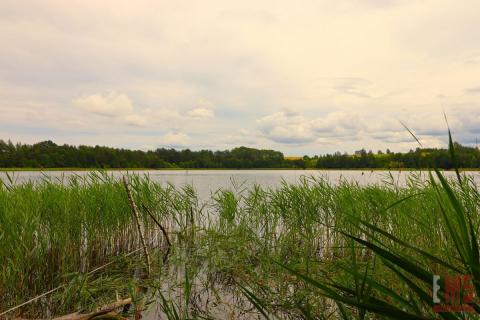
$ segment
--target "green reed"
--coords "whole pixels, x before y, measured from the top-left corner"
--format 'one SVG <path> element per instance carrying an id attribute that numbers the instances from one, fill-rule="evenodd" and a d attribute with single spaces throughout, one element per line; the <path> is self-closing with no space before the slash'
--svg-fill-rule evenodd
<path id="1" fill-rule="evenodd" d="M 216 192 L 208 199 L 199 199 L 194 189 L 188 186 L 181 188 L 156 183 L 145 176 L 130 176 L 130 185 L 145 225 L 147 239 L 154 258 L 154 272 L 150 279 L 142 279 L 142 286 L 147 286 L 150 297 L 163 316 L 178 319 L 208 317 L 213 318 L 258 316 L 276 318 L 346 318 L 359 319 L 374 318 L 379 304 L 389 317 L 419 314 L 428 318 L 435 316 L 422 294 L 431 289 L 425 280 L 432 274 L 455 270 L 470 274 L 477 272 L 476 256 L 472 254 L 472 230 L 476 236 L 479 225 L 478 211 L 480 199 L 477 187 L 471 178 L 465 177 L 460 181 L 443 181 L 441 174 L 430 178 L 423 173 L 411 173 L 406 186 L 398 186 L 391 175 L 378 185 L 362 186 L 345 180 L 334 184 L 321 177 L 306 177 L 298 184 L 283 183 L 277 188 L 267 189 L 256 186 L 248 190 L 234 187 Z M 67 313 L 88 308 L 115 299 L 116 293 L 133 296 L 139 280 L 135 274 L 143 263 L 142 254 L 125 255 L 141 247 L 124 188 L 120 181 L 101 171 L 60 181 L 44 180 L 38 183 L 14 184 L 4 178 L 0 192 L 0 312 L 61 284 L 66 286 L 47 299 L 16 311 L 32 316 Z M 168 232 L 172 247 L 165 260 L 166 240 L 146 211 L 150 211 Z M 110 262 L 111 266 L 91 275 L 87 272 Z M 409 269 L 413 264 L 418 270 Z"/>

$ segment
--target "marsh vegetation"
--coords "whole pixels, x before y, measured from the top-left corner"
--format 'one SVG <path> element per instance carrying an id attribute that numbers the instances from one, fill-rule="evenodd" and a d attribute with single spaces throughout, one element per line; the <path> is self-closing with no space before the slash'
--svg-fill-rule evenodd
<path id="1" fill-rule="evenodd" d="M 147 315 L 174 318 L 245 318 L 258 317 L 281 318 L 337 318 L 362 319 L 381 314 L 396 318 L 431 318 L 439 316 L 432 311 L 431 286 L 433 275 L 451 272 L 473 275 L 476 289 L 478 285 L 478 235 L 480 195 L 473 179 L 466 175 L 459 175 L 460 180 L 445 180 L 440 172 L 432 174 L 430 180 L 423 179 L 416 172 L 410 175 L 405 186 L 398 186 L 393 178 L 374 185 L 362 186 L 345 180 L 333 185 L 321 178 L 305 177 L 297 184 L 285 183 L 276 188 L 245 188 L 241 185 L 215 192 L 209 199 L 200 200 L 192 187 L 163 186 L 145 176 L 129 176 L 129 184 L 144 227 L 145 240 L 150 252 L 151 273 L 147 275 L 142 246 L 122 181 L 103 172 L 94 172 L 87 175 L 70 177 L 63 184 L 45 178 L 42 182 L 17 184 L 5 179 L 0 190 L 0 273 L 0 310 L 5 310 L 53 289 L 51 293 L 8 314 L 30 318 L 51 317 L 77 311 L 89 311 L 121 297 L 141 298 Z M 442 314 L 454 319 L 456 314 Z M 166 230 L 166 237 L 159 226 Z"/>

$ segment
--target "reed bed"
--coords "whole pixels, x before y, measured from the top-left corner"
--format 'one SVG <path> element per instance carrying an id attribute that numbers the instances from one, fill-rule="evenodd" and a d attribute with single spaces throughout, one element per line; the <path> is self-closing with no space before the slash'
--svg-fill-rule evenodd
<path id="1" fill-rule="evenodd" d="M 468 213 L 467 234 L 478 235 L 480 195 L 473 179 L 465 175 L 458 181 L 443 181 L 441 174 L 426 180 L 416 173 L 412 173 L 405 186 L 398 186 L 392 177 L 376 185 L 364 186 L 346 181 L 334 184 L 323 178 L 305 177 L 300 184 L 284 184 L 274 189 L 233 187 L 229 190 L 218 190 L 208 199 L 199 199 L 192 187 L 177 188 L 153 182 L 146 176 L 130 176 L 131 189 L 145 226 L 147 242 L 154 257 L 152 276 L 140 280 L 151 303 L 146 314 L 174 319 L 209 318 L 325 318 L 367 319 L 381 316 L 401 318 L 407 314 L 432 319 L 438 316 L 422 294 L 432 290 L 426 282 L 411 275 L 401 265 L 406 259 L 428 276 L 454 270 L 468 274 L 479 271 L 474 267 L 466 269 L 462 259 L 474 249 L 463 242 L 460 255 L 458 239 L 452 236 L 452 230 L 459 234 L 466 231 L 458 216 L 458 206 Z M 141 246 L 124 187 L 121 182 L 100 171 L 62 181 L 52 181 L 46 178 L 40 183 L 15 184 L 5 178 L 0 189 L 0 310 L 4 310 L 60 285 L 67 285 L 48 298 L 17 310 L 12 314 L 27 317 L 50 316 L 92 308 L 119 295 L 134 295 L 133 284 L 138 283 L 138 267 L 144 264 L 141 254 L 125 256 Z M 167 241 L 147 211 L 166 229 L 172 248 L 165 260 Z M 111 267 L 89 276 L 88 271 L 111 262 Z M 385 251 L 403 259 L 391 261 Z M 373 307 L 383 306 L 384 314 Z"/>

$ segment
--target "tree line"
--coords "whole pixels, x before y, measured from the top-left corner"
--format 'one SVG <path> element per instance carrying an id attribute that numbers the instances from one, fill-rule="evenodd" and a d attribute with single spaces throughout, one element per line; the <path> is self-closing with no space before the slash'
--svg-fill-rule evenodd
<path id="1" fill-rule="evenodd" d="M 417 169 L 435 167 L 446 169 L 451 169 L 454 165 L 447 149 L 421 148 L 402 153 L 396 153 L 389 150 L 374 153 L 363 149 L 351 154 L 337 152 L 337 153 L 311 157 L 307 156 L 286 159 L 280 151 L 240 147 L 222 151 L 215 151 L 207 150 L 193 151 L 188 149 L 180 150 L 164 148 L 148 151 L 123 149 L 100 146 L 86 146 L 58 145 L 51 141 L 45 141 L 30 145 L 0 140 L 0 168 L 7 168 L 153 168 L 227 168 L 236 169 L 259 168 L 297 168 L 342 169 L 378 168 L 382 169 L 413 168 Z M 476 148 L 464 146 L 454 142 L 458 166 L 462 168 L 480 168 L 480 151 Z"/>
<path id="2" fill-rule="evenodd" d="M 381 168 L 388 169 L 405 168 L 420 169 L 437 167 L 435 168 L 450 169 L 454 168 L 454 164 L 448 150 L 440 148 L 418 148 L 415 150 L 410 150 L 409 152 L 399 153 L 392 152 L 388 149 L 384 152 L 380 150 L 376 153 L 364 149 L 357 151 L 353 155 L 337 153 L 317 157 L 316 168 L 328 168 L 332 169 L 339 168 L 345 169 L 356 168 Z M 480 168 L 480 152 L 478 148 L 463 146 L 455 141 L 454 146 L 458 168 Z"/>
<path id="3" fill-rule="evenodd" d="M 0 139 L 0 167 L 7 168 L 289 168 L 300 167 L 298 161 L 286 161 L 282 153 L 274 150 L 262 150 L 244 147 L 240 147 L 223 151 L 213 151 L 207 150 L 193 151 L 188 149 L 180 150 L 161 148 L 151 151 L 121 149 L 101 146 L 86 146 L 58 145 L 51 141 L 45 141 L 31 145 L 18 143 L 6 142 Z"/>

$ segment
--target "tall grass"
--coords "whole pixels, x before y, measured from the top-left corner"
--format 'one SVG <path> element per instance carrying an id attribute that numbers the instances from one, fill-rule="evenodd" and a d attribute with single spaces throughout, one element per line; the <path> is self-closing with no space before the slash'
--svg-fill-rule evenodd
<path id="1" fill-rule="evenodd" d="M 479 224 L 478 210 L 480 202 L 478 189 L 472 178 L 464 177 L 459 181 L 446 181 L 440 172 L 426 180 L 414 172 L 405 186 L 398 186 L 392 177 L 377 185 L 363 186 L 345 181 L 333 185 L 323 178 L 309 177 L 294 185 L 285 183 L 274 189 L 262 188 L 219 190 L 209 199 L 199 199 L 191 187 L 162 186 L 146 177 L 130 176 L 131 187 L 147 231 L 147 240 L 156 256 L 154 274 L 146 282 L 159 315 L 176 319 L 199 318 L 247 318 L 253 315 L 271 318 L 333 318 L 363 319 L 381 316 L 401 318 L 436 318 L 431 305 L 431 275 L 450 271 L 475 275 L 479 272 L 475 247 Z M 124 188 L 120 182 L 103 173 L 94 173 L 83 178 L 76 177 L 61 183 L 52 181 L 14 185 L 5 180 L 0 192 L 0 311 L 62 284 L 69 284 L 46 302 L 52 314 L 74 311 L 115 297 L 115 291 L 130 295 L 136 266 L 143 264 L 141 254 L 125 257 L 128 253 L 141 247 Z M 164 256 L 166 241 L 147 209 L 167 231 L 172 246 L 167 260 Z M 21 309 L 26 316 L 45 316 L 45 305 L 38 304 Z M 115 264 L 88 277 L 86 272 L 113 260 Z"/>
<path id="2" fill-rule="evenodd" d="M 353 229 L 336 228 L 344 239 L 351 242 L 351 254 L 348 259 L 342 259 L 340 271 L 328 278 L 311 276 L 281 262 L 276 263 L 307 284 L 316 289 L 319 294 L 336 302 L 338 316 L 362 319 L 381 316 L 396 319 L 428 319 L 432 318 L 455 319 L 476 319 L 480 310 L 478 296 L 480 292 L 480 255 L 478 239 L 479 225 L 479 194 L 477 186 L 471 177 L 462 176 L 455 165 L 456 181 L 448 181 L 437 168 L 429 172 L 428 188 L 436 195 L 432 201 L 434 215 L 427 220 L 418 220 L 417 216 L 410 221 L 410 226 L 422 226 L 424 233 L 429 236 L 430 243 L 408 238 L 404 235 L 412 234 L 411 228 L 398 234 L 396 229 L 402 226 L 398 222 L 385 224 L 377 220 L 371 221 L 355 215 L 348 216 Z M 382 211 L 391 212 L 403 202 L 427 194 L 423 189 L 420 194 L 404 197 L 388 206 Z M 449 130 L 449 149 L 453 163 L 456 165 L 456 156 L 451 135 Z M 432 243 L 443 248 L 432 248 Z M 360 254 L 367 251 L 368 256 Z"/>
<path id="3" fill-rule="evenodd" d="M 113 257 L 130 252 L 139 247 L 139 241 L 122 184 L 103 173 L 93 173 L 83 177 L 74 177 L 62 183 L 45 178 L 41 183 L 28 183 L 16 185 L 6 181 L 0 189 L 0 260 L 2 264 L 0 282 L 1 309 L 26 300 L 31 297 L 63 284 L 88 271 L 106 263 Z M 147 182 L 134 179 L 138 197 L 145 197 Z M 146 224 L 151 225 L 151 220 L 144 219 Z"/>

